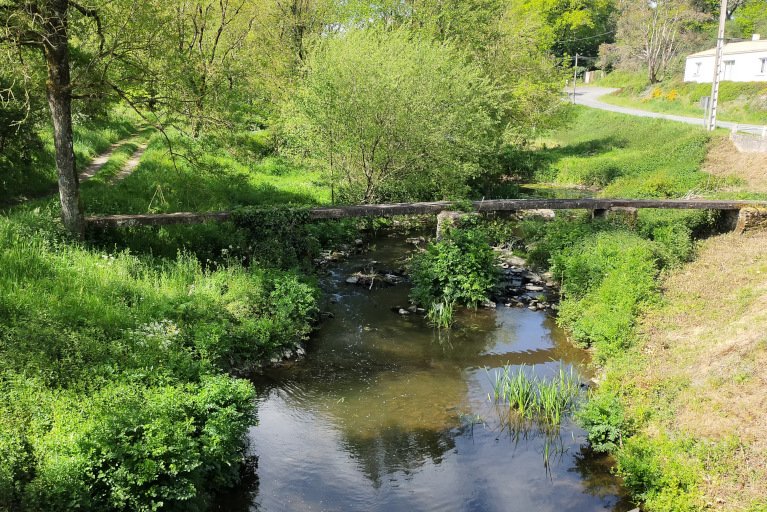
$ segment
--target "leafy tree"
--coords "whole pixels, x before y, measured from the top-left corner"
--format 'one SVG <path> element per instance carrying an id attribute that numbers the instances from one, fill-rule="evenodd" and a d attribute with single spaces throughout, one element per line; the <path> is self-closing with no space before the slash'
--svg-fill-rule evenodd
<path id="1" fill-rule="evenodd" d="M 655 83 L 663 80 L 672 62 L 680 52 L 695 25 L 708 17 L 696 9 L 691 0 L 657 0 L 652 2 L 623 0 L 620 6 L 620 13 L 616 39 L 622 62 L 638 62 L 646 68 L 650 82 Z"/>
<path id="2" fill-rule="evenodd" d="M 551 51 L 559 57 L 569 57 L 577 54 L 596 57 L 600 44 L 613 41 L 615 30 L 615 16 L 616 4 L 615 0 L 525 0 L 512 3 L 511 9 L 515 19 L 529 23 L 532 29 L 528 32 L 535 38 L 538 47 Z"/>
<path id="3" fill-rule="evenodd" d="M 124 77 L 139 73 L 132 57 L 145 49 L 142 43 L 146 34 L 157 28 L 157 23 L 141 23 L 151 18 L 152 2 L 142 3 L 142 9 L 134 9 L 134 2 L 122 1 L 90 0 L 80 2 L 71 0 L 0 0 L 0 57 L 14 70 L 17 81 L 15 89 L 24 89 L 24 93 L 15 97 L 25 97 L 28 106 L 34 104 L 36 94 L 43 91 L 51 114 L 56 164 L 64 225 L 74 233 L 81 233 L 84 227 L 83 209 L 80 201 L 78 176 L 75 164 L 72 122 L 73 102 L 78 100 L 103 105 L 114 100 Z M 14 88 L 7 88 L 5 94 L 13 94 Z"/>
<path id="4" fill-rule="evenodd" d="M 767 0 L 748 0 L 743 3 L 742 7 L 734 18 L 733 22 L 741 37 L 748 38 L 755 33 L 759 33 L 763 34 L 767 33 Z"/>
<path id="5" fill-rule="evenodd" d="M 373 202 L 384 200 L 453 197 L 465 194 L 468 180 L 483 173 L 482 160 L 499 144 L 498 95 L 477 65 L 471 65 L 450 43 L 438 43 L 404 28 L 389 31 L 371 28 L 364 30 L 353 30 L 325 40 L 308 59 L 305 81 L 286 111 L 286 129 L 296 145 L 324 168 L 332 181 L 341 183 L 343 200 Z"/>
<path id="6" fill-rule="evenodd" d="M 67 0 L 43 0 L 37 1 L 3 0 L 0 4 L 0 14 L 3 24 L 0 28 L 0 44 L 17 49 L 12 54 L 20 52 L 27 48 L 38 50 L 43 58 L 47 70 L 46 91 L 53 124 L 55 153 L 62 210 L 62 220 L 69 229 L 77 233 L 84 230 L 84 219 L 79 193 L 79 185 L 73 148 L 72 113 L 72 83 L 70 65 L 70 18 L 72 10 L 83 16 L 91 16 L 93 12 L 84 6 Z"/>

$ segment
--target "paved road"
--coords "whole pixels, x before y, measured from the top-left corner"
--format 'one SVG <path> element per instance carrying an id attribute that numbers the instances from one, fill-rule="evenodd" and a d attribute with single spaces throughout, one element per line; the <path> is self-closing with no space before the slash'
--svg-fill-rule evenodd
<path id="1" fill-rule="evenodd" d="M 644 110 L 613 105 L 599 100 L 600 97 L 618 90 L 613 88 L 595 87 L 583 87 L 576 90 L 575 99 L 575 103 L 584 106 L 620 113 L 637 116 L 664 119 L 705 127 L 702 116 L 698 118 L 652 112 Z M 737 125 L 738 132 L 747 132 L 761 135 L 764 127 L 759 125 L 752 125 L 723 121 L 717 121 L 717 126 L 726 129 L 731 130 Z M 568 94 L 572 98 L 572 91 Z"/>

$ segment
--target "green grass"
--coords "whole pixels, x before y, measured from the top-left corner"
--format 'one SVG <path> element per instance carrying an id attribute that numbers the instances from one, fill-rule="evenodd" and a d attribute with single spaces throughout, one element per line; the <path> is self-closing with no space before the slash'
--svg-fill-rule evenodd
<path id="1" fill-rule="evenodd" d="M 588 186 L 600 188 L 602 197 L 655 197 L 660 198 L 679 197 L 689 192 L 700 192 L 714 187 L 709 176 L 699 170 L 705 156 L 709 136 L 702 130 L 692 126 L 660 120 L 640 118 L 579 107 L 576 111 L 575 120 L 569 127 L 555 131 L 551 136 L 539 142 L 539 149 L 532 154 L 537 161 L 536 181 Z"/>
<path id="2" fill-rule="evenodd" d="M 561 283 L 562 298 L 558 320 L 578 343 L 592 347 L 596 360 L 607 376 L 578 415 L 594 449 L 615 454 L 617 471 L 636 500 L 651 511 L 698 511 L 706 504 L 700 488 L 705 472 L 691 452 L 710 449 L 684 437 L 649 436 L 642 430 L 651 412 L 631 404 L 639 394 L 657 406 L 671 401 L 677 392 L 672 388 L 635 389 L 627 387 L 625 376 L 651 363 L 638 349 L 638 319 L 661 300 L 658 277 L 695 257 L 696 239 L 715 230 L 718 216 L 709 212 L 642 210 L 634 221 L 616 215 L 600 221 L 583 214 L 565 215 L 552 222 L 527 221 L 522 228 L 530 262 L 550 267 Z M 538 162 L 536 174 L 539 181 L 593 186 L 601 197 L 683 197 L 690 193 L 713 197 L 726 196 L 719 189 L 732 181 L 711 178 L 700 170 L 706 154 L 709 136 L 699 128 L 661 120 L 650 120 L 580 108 L 572 125 L 554 132 L 530 157 Z"/>
<path id="3" fill-rule="evenodd" d="M 316 302 L 316 287 L 292 271 L 266 270 L 222 257 L 205 266 L 193 255 L 185 252 L 170 258 L 106 251 L 71 241 L 59 225 L 53 202 L 42 202 L 0 217 L 0 464 L 0 509 L 111 510 L 196 509 L 215 490 L 236 482 L 243 453 L 245 432 L 253 420 L 252 384 L 224 375 L 245 370 L 272 354 L 293 346 L 309 333 Z"/>
<path id="4" fill-rule="evenodd" d="M 122 213 L 127 214 L 230 210 L 240 206 L 293 204 L 300 205 L 330 204 L 330 187 L 319 174 L 297 166 L 277 156 L 239 155 L 227 146 L 216 145 L 215 141 L 201 141 L 195 151 L 206 151 L 193 159 L 175 158 L 175 165 L 163 137 L 155 133 L 134 174 L 116 184 L 96 183 L 83 189 L 83 198 L 87 212 L 94 214 Z M 173 141 L 177 148 L 186 141 L 175 135 Z"/>
<path id="5" fill-rule="evenodd" d="M 554 377 L 549 379 L 539 377 L 535 375 L 535 366 L 529 370 L 523 365 L 517 369 L 507 366 L 496 372 L 493 381 L 493 395 L 489 398 L 497 403 L 504 403 L 517 413 L 518 417 L 525 420 L 533 420 L 547 427 L 559 428 L 562 420 L 575 411 L 581 394 L 579 381 L 571 367 L 568 372 L 562 366 Z"/>
<path id="6" fill-rule="evenodd" d="M 0 157 L 0 205 L 17 202 L 24 198 L 32 198 L 55 193 L 57 181 L 52 134 L 50 127 L 46 126 L 38 130 L 37 140 L 29 142 L 29 159 L 25 162 L 16 161 L 7 162 Z M 77 168 L 81 170 L 96 156 L 108 149 L 111 144 L 128 136 L 135 132 L 138 121 L 129 111 L 115 110 L 109 114 L 109 119 L 74 122 L 74 148 Z"/>
<path id="7" fill-rule="evenodd" d="M 142 142 L 145 142 L 150 136 L 153 130 L 149 128 L 145 128 L 127 140 L 114 150 L 110 157 L 92 178 L 81 184 L 81 190 L 87 190 L 98 185 L 110 185 L 115 176 L 120 172 L 131 157 L 138 149 Z"/>
<path id="8" fill-rule="evenodd" d="M 711 84 L 684 83 L 681 79 L 676 78 L 650 86 L 641 74 L 613 72 L 594 85 L 622 88 L 619 92 L 602 97 L 602 101 L 616 105 L 641 109 L 656 112 L 702 118 L 704 114 L 700 101 L 702 97 L 711 95 Z M 750 83 L 721 82 L 717 119 L 748 124 L 767 125 L 767 83 L 754 82 Z"/>

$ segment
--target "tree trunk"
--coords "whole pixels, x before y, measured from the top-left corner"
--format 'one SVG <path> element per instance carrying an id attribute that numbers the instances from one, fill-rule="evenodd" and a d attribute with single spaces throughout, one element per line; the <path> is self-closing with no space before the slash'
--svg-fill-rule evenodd
<path id="1" fill-rule="evenodd" d="M 58 175 L 59 190 L 62 209 L 62 220 L 66 228 L 78 236 L 83 234 L 85 224 L 82 204 L 80 199 L 78 175 L 75 166 L 75 157 L 73 147 L 73 132 L 71 107 L 72 101 L 69 60 L 67 22 L 68 0 L 55 0 L 50 3 L 49 16 L 44 25 L 46 33 L 44 49 L 48 72 L 46 87 L 48 101 L 51 112 L 54 134 L 55 156 Z"/>

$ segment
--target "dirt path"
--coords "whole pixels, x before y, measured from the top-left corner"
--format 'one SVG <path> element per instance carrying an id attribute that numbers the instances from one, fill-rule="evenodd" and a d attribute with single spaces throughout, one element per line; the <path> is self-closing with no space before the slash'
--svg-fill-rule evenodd
<path id="1" fill-rule="evenodd" d="M 148 142 L 144 142 L 138 146 L 136 150 L 125 163 L 120 171 L 111 179 L 110 183 L 114 184 L 128 177 L 135 171 L 139 164 L 142 157 L 148 146 Z"/>
<path id="2" fill-rule="evenodd" d="M 97 175 L 102 169 L 111 159 L 116 152 L 128 144 L 134 143 L 141 139 L 141 133 L 126 139 L 121 140 L 112 144 L 108 150 L 94 158 L 91 162 L 79 175 L 80 184 L 87 181 Z M 114 176 L 109 179 L 109 183 L 114 184 L 124 179 L 134 172 L 138 166 L 142 157 L 148 146 L 148 141 L 145 140 L 139 144 L 136 149 L 119 171 Z"/>
<path id="3" fill-rule="evenodd" d="M 132 140 L 132 137 L 127 139 L 123 139 L 112 144 L 108 150 L 95 157 L 91 162 L 79 175 L 79 179 L 81 183 L 86 181 L 96 175 L 109 160 L 115 151 Z"/>

